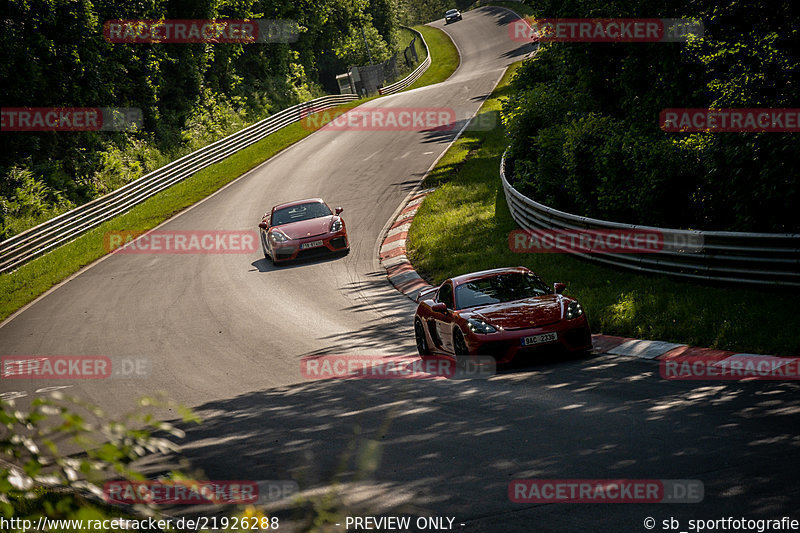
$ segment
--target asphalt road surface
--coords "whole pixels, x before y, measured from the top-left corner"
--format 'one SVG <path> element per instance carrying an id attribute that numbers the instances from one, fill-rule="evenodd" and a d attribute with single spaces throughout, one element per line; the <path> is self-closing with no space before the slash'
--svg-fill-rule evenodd
<path id="1" fill-rule="evenodd" d="M 485 380 L 307 381 L 300 373 L 300 358 L 312 354 L 413 354 L 412 303 L 389 286 L 376 258 L 378 241 L 388 220 L 496 84 L 506 67 L 531 50 L 508 38 L 509 13 L 496 7 L 466 12 L 463 21 L 444 27 L 463 55 L 460 67 L 445 83 L 371 101 L 366 107 L 453 107 L 458 121 L 445 131 L 318 131 L 161 227 L 166 230 L 251 230 L 272 204 L 320 195 L 332 206 L 342 205 L 353 248 L 349 255 L 274 268 L 260 253 L 203 255 L 131 254 L 109 256 L 54 290 L 0 327 L 0 352 L 4 355 L 89 355 L 148 359 L 147 378 L 58 382 L 39 380 L 0 380 L 0 392 L 25 402 L 46 386 L 69 385 L 67 391 L 104 407 L 112 415 L 128 411 L 136 397 L 162 391 L 204 417 L 202 426 L 188 426 L 182 456 L 212 479 L 293 479 L 313 495 L 333 485 L 347 504 L 346 515 L 405 514 L 453 517 L 456 531 L 645 531 L 644 518 L 655 518 L 657 532 L 672 516 L 686 532 L 690 519 L 728 517 L 775 518 L 800 512 L 800 448 L 798 387 L 791 383 L 665 382 L 652 362 L 599 354 L 588 359 L 544 362 Z M 509 481 L 523 479 L 697 479 L 705 484 L 704 502 L 691 504 L 512 503 L 508 497 Z M 176 458 L 157 458 L 141 466 L 152 474 L 170 467 Z"/>

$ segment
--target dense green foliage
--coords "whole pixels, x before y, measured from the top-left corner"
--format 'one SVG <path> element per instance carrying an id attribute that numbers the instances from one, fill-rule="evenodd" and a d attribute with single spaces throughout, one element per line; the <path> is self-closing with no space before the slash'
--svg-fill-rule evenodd
<path id="1" fill-rule="evenodd" d="M 676 227 L 749 231 L 800 232 L 800 223 L 793 212 L 800 201 L 800 185 L 796 163 L 800 158 L 800 143 L 796 133 L 666 133 L 659 128 L 659 113 L 666 108 L 793 108 L 800 97 L 800 16 L 790 0 L 762 3 L 751 0 L 733 0 L 722 4 L 709 0 L 638 0 L 622 4 L 599 0 L 546 0 L 530 4 L 538 17 L 582 18 L 595 17 L 694 18 L 704 22 L 704 37 L 685 43 L 546 43 L 519 71 L 512 84 L 513 94 L 504 107 L 511 140 L 515 183 L 522 192 L 546 204 L 583 215 L 624 222 Z"/>
<path id="2" fill-rule="evenodd" d="M 401 38 L 395 0 L 334 0 L 308 1 L 225 0 L 118 2 L 111 0 L 11 0 L 7 5 L 0 42 L 5 54 L 0 66 L 0 96 L 4 107 L 139 107 L 144 112 L 144 130 L 135 133 L 81 132 L 3 133 L 4 148 L 0 160 L 0 238 L 8 236 L 109 191 L 209 142 L 288 106 L 328 92 L 339 92 L 334 77 L 352 65 L 368 64 L 365 36 L 374 62 L 385 60 L 395 51 L 408 45 Z M 299 38 L 293 43 L 237 44 L 112 44 L 103 39 L 103 23 L 115 19 L 160 19 L 286 19 L 298 22 Z"/>

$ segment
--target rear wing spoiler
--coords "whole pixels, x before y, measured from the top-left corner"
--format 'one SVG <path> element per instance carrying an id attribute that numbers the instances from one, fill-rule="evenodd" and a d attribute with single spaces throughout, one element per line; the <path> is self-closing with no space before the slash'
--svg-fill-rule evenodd
<path id="1" fill-rule="evenodd" d="M 438 290 L 438 287 L 433 287 L 426 289 L 419 292 L 416 297 L 416 301 L 417 303 L 424 299 L 430 294 Z"/>

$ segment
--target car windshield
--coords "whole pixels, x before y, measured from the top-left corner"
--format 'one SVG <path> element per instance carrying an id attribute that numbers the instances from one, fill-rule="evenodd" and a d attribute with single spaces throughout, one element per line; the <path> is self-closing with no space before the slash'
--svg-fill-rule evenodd
<path id="1" fill-rule="evenodd" d="M 551 290 L 541 279 L 530 273 L 515 273 L 501 274 L 472 281 L 458 285 L 455 292 L 456 302 L 456 308 L 461 309 L 478 306 L 506 302 L 550 294 Z"/>
<path id="2" fill-rule="evenodd" d="M 455 9 L 451 9 L 446 12 L 446 15 L 452 15 L 457 13 L 459 12 Z"/>
<path id="3" fill-rule="evenodd" d="M 316 218 L 332 215 L 330 210 L 324 203 L 316 202 L 312 202 L 284 208 L 274 212 L 271 221 L 271 225 L 275 226 Z"/>

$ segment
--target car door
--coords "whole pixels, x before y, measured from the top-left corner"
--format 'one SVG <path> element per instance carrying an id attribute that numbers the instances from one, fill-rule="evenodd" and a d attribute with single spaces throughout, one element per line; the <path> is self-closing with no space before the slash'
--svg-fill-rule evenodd
<path id="1" fill-rule="evenodd" d="M 441 348 L 450 353 L 454 353 L 452 329 L 454 301 L 452 284 L 449 280 L 440 287 L 435 300 L 445 304 L 448 309 L 443 313 L 435 313 L 435 322 L 436 332 L 441 344 Z"/>

